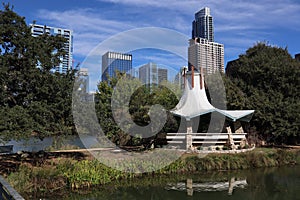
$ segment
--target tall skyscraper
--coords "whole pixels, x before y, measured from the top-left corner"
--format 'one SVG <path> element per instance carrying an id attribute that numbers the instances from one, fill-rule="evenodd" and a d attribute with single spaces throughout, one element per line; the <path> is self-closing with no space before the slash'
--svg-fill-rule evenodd
<path id="1" fill-rule="evenodd" d="M 167 81 L 168 79 L 168 70 L 163 68 L 158 65 L 154 63 L 150 62 L 150 63 L 144 65 L 139 68 L 139 79 L 145 84 L 159 84 L 164 81 Z"/>
<path id="2" fill-rule="evenodd" d="M 205 73 L 210 74 L 214 73 L 218 71 L 224 73 L 224 45 L 219 43 L 214 42 L 213 19 L 210 13 L 210 9 L 206 7 L 195 13 L 195 19 L 193 22 L 192 38 L 189 42 L 188 54 L 188 58 L 189 64 L 188 62 L 189 70 L 193 66 L 200 71 L 200 68 L 203 68 Z"/>
<path id="3" fill-rule="evenodd" d="M 208 40 L 201 38 L 196 38 L 194 39 L 190 39 L 189 43 L 190 42 L 188 50 L 188 54 L 189 66 L 194 66 L 199 72 L 201 67 L 203 68 L 205 73 L 210 74 L 214 73 L 219 71 L 220 72 L 224 73 L 224 45 L 222 44 L 217 43 L 213 42 L 209 42 Z"/>
<path id="4" fill-rule="evenodd" d="M 193 25 L 192 34 L 192 38 L 203 38 L 208 40 L 209 42 L 213 42 L 214 40 L 213 18 L 210 14 L 210 8 L 206 7 L 195 13 L 195 19 L 192 24 Z"/>
<path id="5" fill-rule="evenodd" d="M 57 65 L 55 68 L 55 72 L 64 73 L 65 73 L 69 70 L 72 70 L 73 60 L 73 31 L 68 29 L 59 28 L 47 26 L 43 25 L 31 24 L 31 30 L 32 36 L 36 37 L 40 35 L 47 34 L 54 35 L 60 35 L 66 39 L 67 41 L 65 42 L 64 49 L 66 52 L 66 56 L 65 54 L 62 58 L 61 56 L 61 62 L 58 67 Z"/>
<path id="6" fill-rule="evenodd" d="M 107 76 L 111 77 L 115 77 L 116 75 L 116 71 L 122 72 L 125 73 L 130 73 L 132 76 L 131 72 L 132 68 L 132 56 L 131 54 L 127 54 L 115 52 L 113 52 L 107 51 L 102 57 L 102 81 L 108 81 Z"/>

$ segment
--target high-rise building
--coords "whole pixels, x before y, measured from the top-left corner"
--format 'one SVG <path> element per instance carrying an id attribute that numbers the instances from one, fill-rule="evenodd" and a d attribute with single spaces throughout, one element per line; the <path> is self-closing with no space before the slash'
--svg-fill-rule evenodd
<path id="1" fill-rule="evenodd" d="M 66 53 L 63 57 L 59 58 L 61 59 L 61 63 L 57 66 L 54 68 L 55 72 L 64 73 L 65 73 L 69 70 L 72 70 L 73 60 L 73 32 L 72 30 L 60 28 L 52 27 L 44 25 L 31 24 L 31 30 L 32 36 L 36 37 L 40 35 L 46 34 L 55 35 L 60 35 L 66 39 L 65 46 L 64 44 L 64 49 Z"/>
<path id="2" fill-rule="evenodd" d="M 168 79 L 168 70 L 167 69 L 159 68 L 158 69 L 158 83 L 162 83 L 163 81 L 167 81 Z"/>
<path id="3" fill-rule="evenodd" d="M 88 69 L 86 68 L 81 68 L 78 72 L 78 81 L 80 81 L 80 83 L 79 88 L 83 91 L 87 93 L 89 93 L 89 80 Z"/>
<path id="4" fill-rule="evenodd" d="M 203 68 L 205 73 L 209 74 L 214 73 L 218 71 L 224 73 L 224 45 L 219 43 L 214 42 L 213 18 L 210 14 L 210 8 L 206 7 L 195 13 L 195 19 L 193 22 L 192 38 L 189 42 L 188 54 L 188 58 L 189 64 L 188 62 L 189 70 L 193 66 L 200 71 L 200 68 Z"/>
<path id="5" fill-rule="evenodd" d="M 190 39 L 190 43 L 188 49 L 188 55 L 189 67 L 194 66 L 200 73 L 200 68 L 203 68 L 204 72 L 208 74 L 210 74 L 214 73 L 218 71 L 224 73 L 224 46 L 225 45 L 214 42 L 209 42 L 208 40 L 201 38 L 197 38 L 193 39 Z"/>
<path id="6" fill-rule="evenodd" d="M 210 14 L 210 8 L 206 7 L 195 13 L 195 19 L 192 24 L 193 25 L 192 34 L 192 38 L 203 38 L 208 40 L 209 42 L 213 42 L 214 40 L 213 18 Z"/>
<path id="7" fill-rule="evenodd" d="M 167 81 L 168 79 L 168 70 L 163 68 L 158 65 L 154 63 L 150 62 L 150 63 L 144 65 L 139 68 L 139 79 L 145 84 L 159 84 L 164 81 Z"/>
<path id="8" fill-rule="evenodd" d="M 122 72 L 125 73 L 130 73 L 131 75 L 132 65 L 132 56 L 131 54 L 127 54 L 115 52 L 109 52 L 111 51 L 107 52 L 102 56 L 102 81 L 106 81 L 108 80 L 108 76 L 111 77 L 115 77 L 116 75 L 116 71 Z"/>

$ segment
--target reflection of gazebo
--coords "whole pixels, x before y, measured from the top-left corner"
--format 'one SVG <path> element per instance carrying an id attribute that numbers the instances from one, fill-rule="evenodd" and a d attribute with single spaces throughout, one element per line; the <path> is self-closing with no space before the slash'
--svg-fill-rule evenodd
<path id="1" fill-rule="evenodd" d="M 216 182 L 195 182 L 194 183 L 192 179 L 187 179 L 187 181 L 185 182 L 179 182 L 175 184 L 167 184 L 169 185 L 165 187 L 166 190 L 185 191 L 186 191 L 189 196 L 193 196 L 194 191 L 195 192 L 207 192 L 228 191 L 228 195 L 232 195 L 234 189 L 237 188 L 243 188 L 247 186 L 248 184 L 246 180 L 247 179 L 236 179 L 235 177 L 231 177 L 228 181 Z"/>
<path id="2" fill-rule="evenodd" d="M 187 129 L 186 133 L 168 133 L 167 140 L 173 140 L 168 143 L 182 143 L 182 140 L 186 140 L 186 149 L 189 150 L 194 146 L 192 145 L 196 143 L 209 144 L 223 144 L 229 141 L 231 146 L 235 147 L 234 143 L 239 143 L 243 140 L 245 140 L 246 133 L 232 133 L 229 130 L 228 133 L 193 133 L 191 122 L 191 119 L 202 115 L 210 113 L 215 112 L 219 113 L 225 116 L 232 121 L 235 122 L 236 120 L 249 122 L 255 110 L 224 110 L 216 108 L 209 102 L 205 91 L 204 82 L 203 72 L 200 73 L 195 71 L 193 66 L 192 70 L 187 72 L 184 70 L 183 74 L 184 82 L 184 92 L 182 97 L 176 107 L 171 111 L 174 115 L 179 116 L 186 119 L 187 123 Z"/>

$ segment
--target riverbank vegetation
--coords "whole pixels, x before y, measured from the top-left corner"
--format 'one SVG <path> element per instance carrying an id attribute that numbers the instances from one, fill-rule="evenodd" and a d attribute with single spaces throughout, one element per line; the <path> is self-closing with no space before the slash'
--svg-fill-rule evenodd
<path id="1" fill-rule="evenodd" d="M 7 178 L 14 188 L 21 192 L 25 196 L 32 195 L 36 193 L 47 195 L 65 190 L 69 188 L 75 190 L 81 188 L 86 188 L 104 186 L 108 184 L 123 180 L 134 181 L 136 178 L 143 177 L 162 176 L 172 174 L 188 174 L 209 171 L 224 171 L 231 170 L 250 169 L 262 167 L 272 167 L 288 165 L 294 165 L 300 163 L 300 150 L 264 149 L 259 148 L 251 152 L 236 154 L 210 154 L 202 158 L 197 154 L 186 154 L 171 164 L 154 172 L 145 173 L 139 174 L 122 172 L 108 167 L 93 158 L 87 158 L 78 160 L 74 158 L 68 158 L 58 157 L 54 159 L 50 159 L 40 162 L 21 164 L 15 172 L 8 174 Z M 140 168 L 139 163 L 132 163 L 132 168 Z"/>

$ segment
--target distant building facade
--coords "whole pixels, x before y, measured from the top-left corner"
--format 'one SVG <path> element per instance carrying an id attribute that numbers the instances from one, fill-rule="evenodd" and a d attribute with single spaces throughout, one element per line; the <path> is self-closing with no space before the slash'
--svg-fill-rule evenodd
<path id="1" fill-rule="evenodd" d="M 167 81 L 168 79 L 168 70 L 167 69 L 159 68 L 158 69 L 158 83 L 162 83 L 163 81 Z"/>
<path id="2" fill-rule="evenodd" d="M 159 84 L 164 81 L 167 81 L 168 79 L 168 70 L 160 67 L 156 64 L 151 62 L 147 64 L 140 67 L 139 70 L 139 80 L 145 84 Z"/>
<path id="3" fill-rule="evenodd" d="M 295 55 L 295 59 L 298 61 L 300 61 L 300 53 Z"/>
<path id="4" fill-rule="evenodd" d="M 88 69 L 86 68 L 81 68 L 78 72 L 78 77 L 80 82 L 80 86 L 79 86 L 81 90 L 87 93 L 89 93 L 89 80 Z"/>
<path id="5" fill-rule="evenodd" d="M 213 18 L 210 14 L 210 8 L 206 7 L 195 13 L 195 19 L 192 24 L 193 25 L 192 30 L 192 38 L 202 38 L 206 39 L 210 42 L 213 42 L 214 40 L 214 35 Z"/>
<path id="6" fill-rule="evenodd" d="M 215 42 L 211 42 L 206 39 L 200 38 L 196 38 L 194 39 L 190 39 L 189 43 L 188 52 L 189 69 L 193 65 L 199 72 L 201 67 L 202 67 L 205 73 L 210 74 L 218 72 L 220 72 L 224 73 L 224 45 Z"/>
<path id="7" fill-rule="evenodd" d="M 116 71 L 117 71 L 125 73 L 131 73 L 132 67 L 132 56 L 131 54 L 127 54 L 115 52 L 109 52 L 111 51 L 107 52 L 102 56 L 102 78 L 101 76 L 102 81 L 107 81 L 108 76 L 111 77 L 115 77 L 116 75 Z"/>
<path id="8" fill-rule="evenodd" d="M 65 46 L 64 44 L 64 49 L 66 53 L 67 54 L 60 58 L 61 59 L 61 63 L 57 66 L 54 68 L 55 72 L 64 73 L 65 73 L 70 70 L 72 70 L 73 64 L 73 32 L 72 30 L 54 27 L 47 26 L 43 25 L 31 24 L 31 32 L 32 36 L 36 37 L 40 35 L 47 34 L 54 35 L 60 35 L 66 39 Z"/>
<path id="9" fill-rule="evenodd" d="M 174 80 L 174 84 L 178 85 L 180 88 L 184 88 L 184 84 L 183 80 L 184 70 L 187 71 L 188 69 L 188 67 L 186 66 L 184 66 L 180 68 L 180 72 L 178 72 L 175 76 Z"/>
<path id="10" fill-rule="evenodd" d="M 87 68 L 80 68 L 78 72 L 77 71 L 77 76 L 76 80 L 78 84 L 78 88 L 80 92 L 77 94 L 81 94 L 80 99 L 82 102 L 94 102 L 95 100 L 95 92 L 93 92 L 89 91 L 89 73 Z"/>

